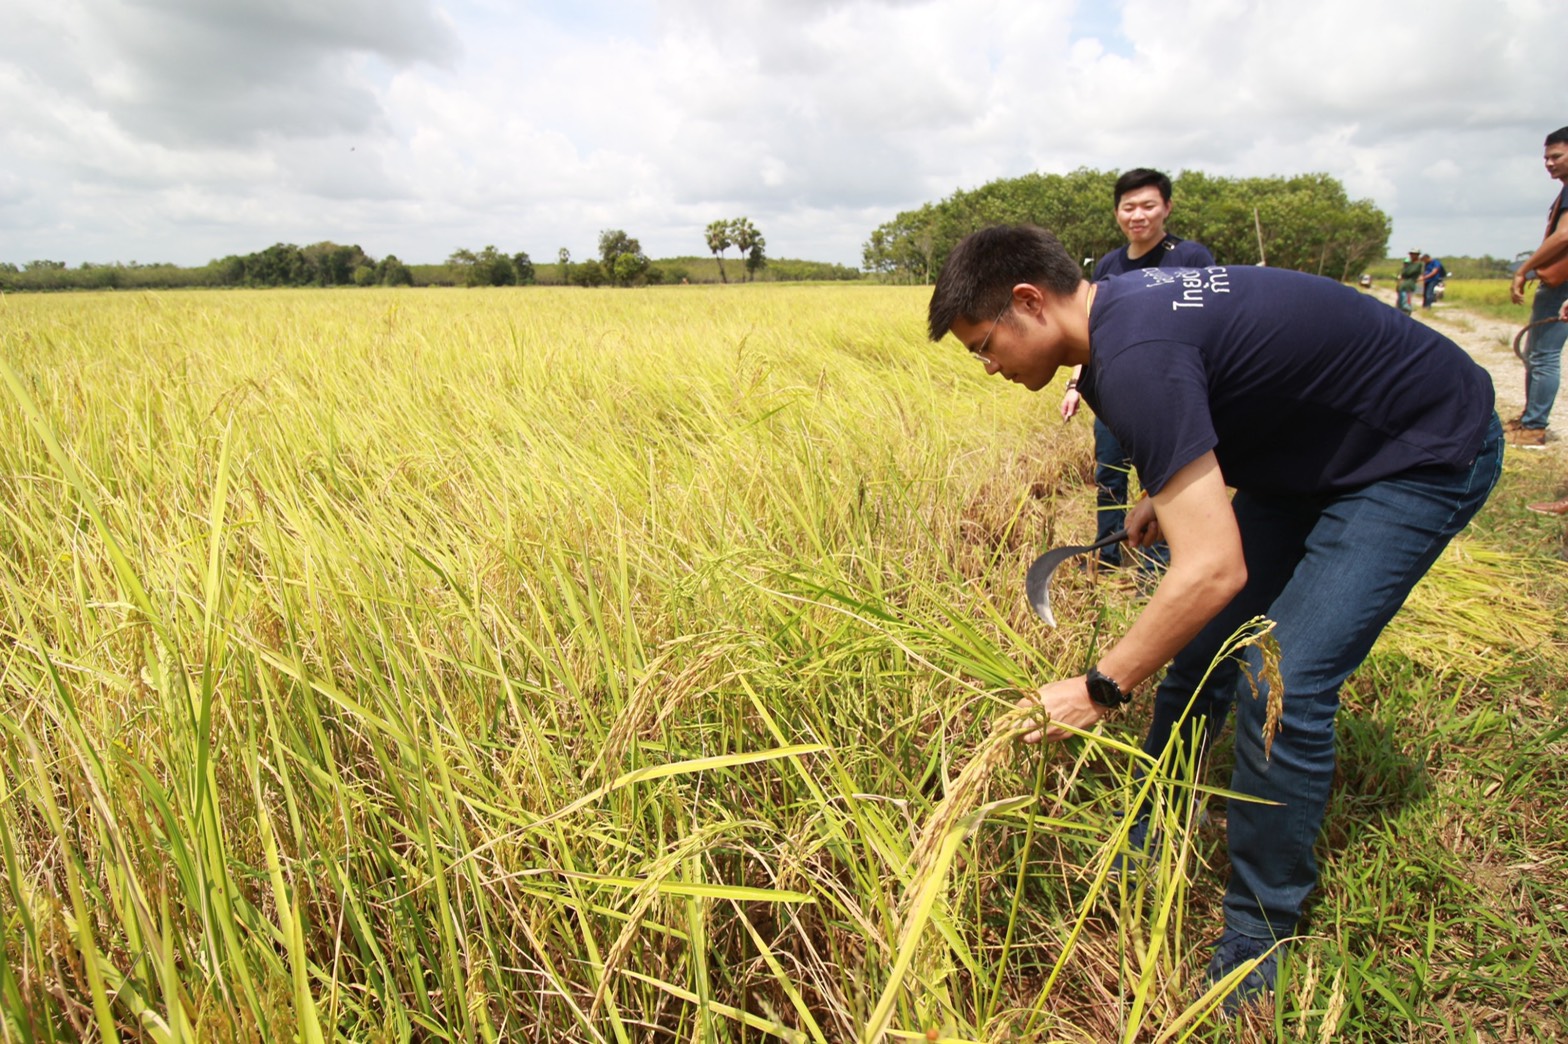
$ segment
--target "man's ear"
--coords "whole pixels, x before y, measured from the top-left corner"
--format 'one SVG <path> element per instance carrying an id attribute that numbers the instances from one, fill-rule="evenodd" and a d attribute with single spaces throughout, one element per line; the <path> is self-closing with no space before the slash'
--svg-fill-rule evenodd
<path id="1" fill-rule="evenodd" d="M 1044 302 L 1044 295 L 1040 288 L 1031 283 L 1024 282 L 1015 285 L 1012 292 L 1014 305 L 1018 309 L 1034 314 L 1039 314 Z"/>

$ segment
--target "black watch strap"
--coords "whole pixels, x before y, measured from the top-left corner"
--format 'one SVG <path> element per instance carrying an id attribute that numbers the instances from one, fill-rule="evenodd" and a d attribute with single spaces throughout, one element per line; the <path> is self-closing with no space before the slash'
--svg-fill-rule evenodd
<path id="1" fill-rule="evenodd" d="M 1089 698 L 1097 705 L 1107 709 L 1116 709 L 1131 701 L 1131 695 L 1122 691 L 1116 681 L 1103 674 L 1096 667 L 1091 667 L 1087 673 L 1086 680 Z"/>

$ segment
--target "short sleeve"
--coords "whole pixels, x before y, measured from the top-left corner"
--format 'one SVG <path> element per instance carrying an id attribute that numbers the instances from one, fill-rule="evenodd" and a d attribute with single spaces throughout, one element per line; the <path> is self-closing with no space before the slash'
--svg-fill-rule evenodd
<path id="1" fill-rule="evenodd" d="M 1095 374 L 1096 413 L 1115 435 L 1137 468 L 1142 486 L 1151 493 L 1158 493 L 1179 470 L 1216 447 L 1218 441 L 1211 414 L 1207 377 L 1200 352 L 1193 346 L 1178 342 L 1146 341 L 1120 352 Z"/>

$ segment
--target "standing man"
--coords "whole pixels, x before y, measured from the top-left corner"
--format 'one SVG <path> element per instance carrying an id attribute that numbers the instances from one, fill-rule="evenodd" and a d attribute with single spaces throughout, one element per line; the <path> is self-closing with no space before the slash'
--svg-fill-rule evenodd
<path id="1" fill-rule="evenodd" d="M 1210 663 L 1239 625 L 1261 613 L 1274 621 L 1284 706 L 1269 749 L 1267 698 L 1237 699 L 1233 790 L 1268 803 L 1234 801 L 1227 810 L 1231 876 L 1224 902 L 1225 927 L 1206 973 L 1212 983 L 1255 962 L 1225 1001 L 1229 1010 L 1273 990 L 1280 944 L 1291 935 L 1318 875 L 1313 853 L 1334 776 L 1334 722 L 1341 683 L 1360 663 L 1419 578 L 1483 504 L 1500 473 L 1502 438 L 1489 377 L 1463 350 L 1425 324 L 1409 322 L 1356 290 L 1314 275 L 1252 266 L 1142 270 L 1091 285 L 1052 234 L 1026 225 L 979 230 L 956 245 L 942 268 L 929 305 L 928 332 L 934 341 L 951 332 L 993 373 L 1038 392 L 1062 366 L 1083 366 L 1081 394 L 1130 452 L 1150 497 L 1129 514 L 1128 529 L 1140 546 L 1163 534 L 1171 549 L 1171 565 L 1139 616 L 1086 675 L 1049 682 L 1032 697 L 1050 717 L 1042 737 L 1055 742 L 1094 725 L 1167 664 L 1144 749 L 1160 754 L 1174 731 L 1226 704 L 1242 678 L 1235 658 L 1220 663 L 1199 690 Z M 1259 650 L 1245 652 L 1254 678 L 1262 678 Z"/>
<path id="2" fill-rule="evenodd" d="M 1431 309 L 1438 285 L 1447 276 L 1446 269 L 1440 259 L 1434 259 L 1430 254 L 1422 254 L 1421 259 L 1423 265 L 1421 278 L 1423 302 L 1422 306 L 1423 310 Z"/>
<path id="3" fill-rule="evenodd" d="M 1526 506 L 1528 510 L 1538 513 L 1557 516 L 1568 516 L 1568 494 L 1556 501 L 1531 503 Z M 1568 300 L 1565 300 L 1559 310 L 1558 317 L 1560 323 L 1568 324 Z"/>
<path id="4" fill-rule="evenodd" d="M 1540 246 L 1518 267 L 1511 285 L 1511 298 L 1515 304 L 1523 304 L 1526 284 L 1532 273 L 1539 281 L 1531 312 L 1531 323 L 1552 318 L 1568 305 L 1568 220 L 1562 220 L 1568 201 L 1568 126 L 1550 133 L 1545 140 L 1545 165 L 1548 175 L 1563 184 L 1550 208 L 1545 236 Z M 1546 430 L 1560 383 L 1561 354 L 1568 336 L 1568 324 L 1557 322 L 1535 327 L 1528 334 L 1526 344 L 1526 403 L 1522 416 L 1509 422 L 1508 440 L 1511 445 L 1529 449 L 1544 449 L 1546 441 Z"/>
<path id="5" fill-rule="evenodd" d="M 1407 315 L 1411 315 L 1413 310 L 1412 297 L 1420 281 L 1423 269 L 1420 251 L 1412 248 L 1401 268 L 1396 294 L 1397 308 Z"/>
<path id="6" fill-rule="evenodd" d="M 1094 282 L 1144 268 L 1196 268 L 1214 265 L 1214 258 L 1202 244 L 1177 238 L 1165 230 L 1171 210 L 1172 183 L 1166 175 L 1153 169 L 1138 168 L 1123 173 L 1114 185 L 1113 198 L 1116 220 L 1129 243 L 1102 256 L 1092 273 Z M 1097 511 L 1097 539 L 1102 539 L 1122 527 L 1128 496 L 1128 476 L 1133 462 L 1107 426 L 1096 416 L 1093 427 L 1096 465 Z M 1079 386 L 1081 367 L 1073 368 L 1060 409 L 1064 421 L 1075 415 L 1081 402 Z M 1121 565 L 1121 549 L 1115 544 L 1100 550 L 1100 563 L 1113 568 Z"/>

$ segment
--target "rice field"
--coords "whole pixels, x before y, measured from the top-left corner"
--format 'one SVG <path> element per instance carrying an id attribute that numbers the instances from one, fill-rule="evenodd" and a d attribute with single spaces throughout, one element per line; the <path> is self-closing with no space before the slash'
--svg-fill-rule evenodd
<path id="1" fill-rule="evenodd" d="M 1136 584 L 1062 570 L 1052 632 L 1028 612 L 1021 577 L 1035 553 L 1093 532 L 1089 425 L 1060 423 L 1053 390 L 1034 397 L 985 375 L 957 345 L 923 341 L 924 288 L 764 285 L 601 291 L 555 289 L 217 292 L 0 296 L 0 918 L 0 1039 L 201 1041 L 1169 1041 L 1189 1039 L 1545 1039 L 1568 996 L 1564 926 L 1564 570 L 1537 518 L 1498 504 L 1444 557 L 1347 691 L 1340 786 L 1330 812 L 1324 885 L 1277 1005 L 1238 1027 L 1222 1022 L 1200 981 L 1222 891 L 1224 770 L 1142 762 L 1138 710 L 1086 738 L 1045 750 L 1018 745 L 1018 692 L 1083 668 L 1138 610 Z M 1174 843 L 1133 883 L 1107 876 L 1128 805 L 1153 793 Z M 1500 500 L 1556 481 L 1540 461 L 1511 465 Z M 1209 817 L 1163 799 L 1195 786 L 1211 799 Z"/>
<path id="2" fill-rule="evenodd" d="M 1530 306 L 1539 285 L 1533 282 L 1528 286 L 1524 305 L 1514 305 L 1510 298 L 1510 281 L 1506 279 L 1460 279 L 1450 278 L 1445 281 L 1443 302 L 1449 306 L 1454 306 L 1521 326 L 1528 322 L 1531 312 Z"/>

